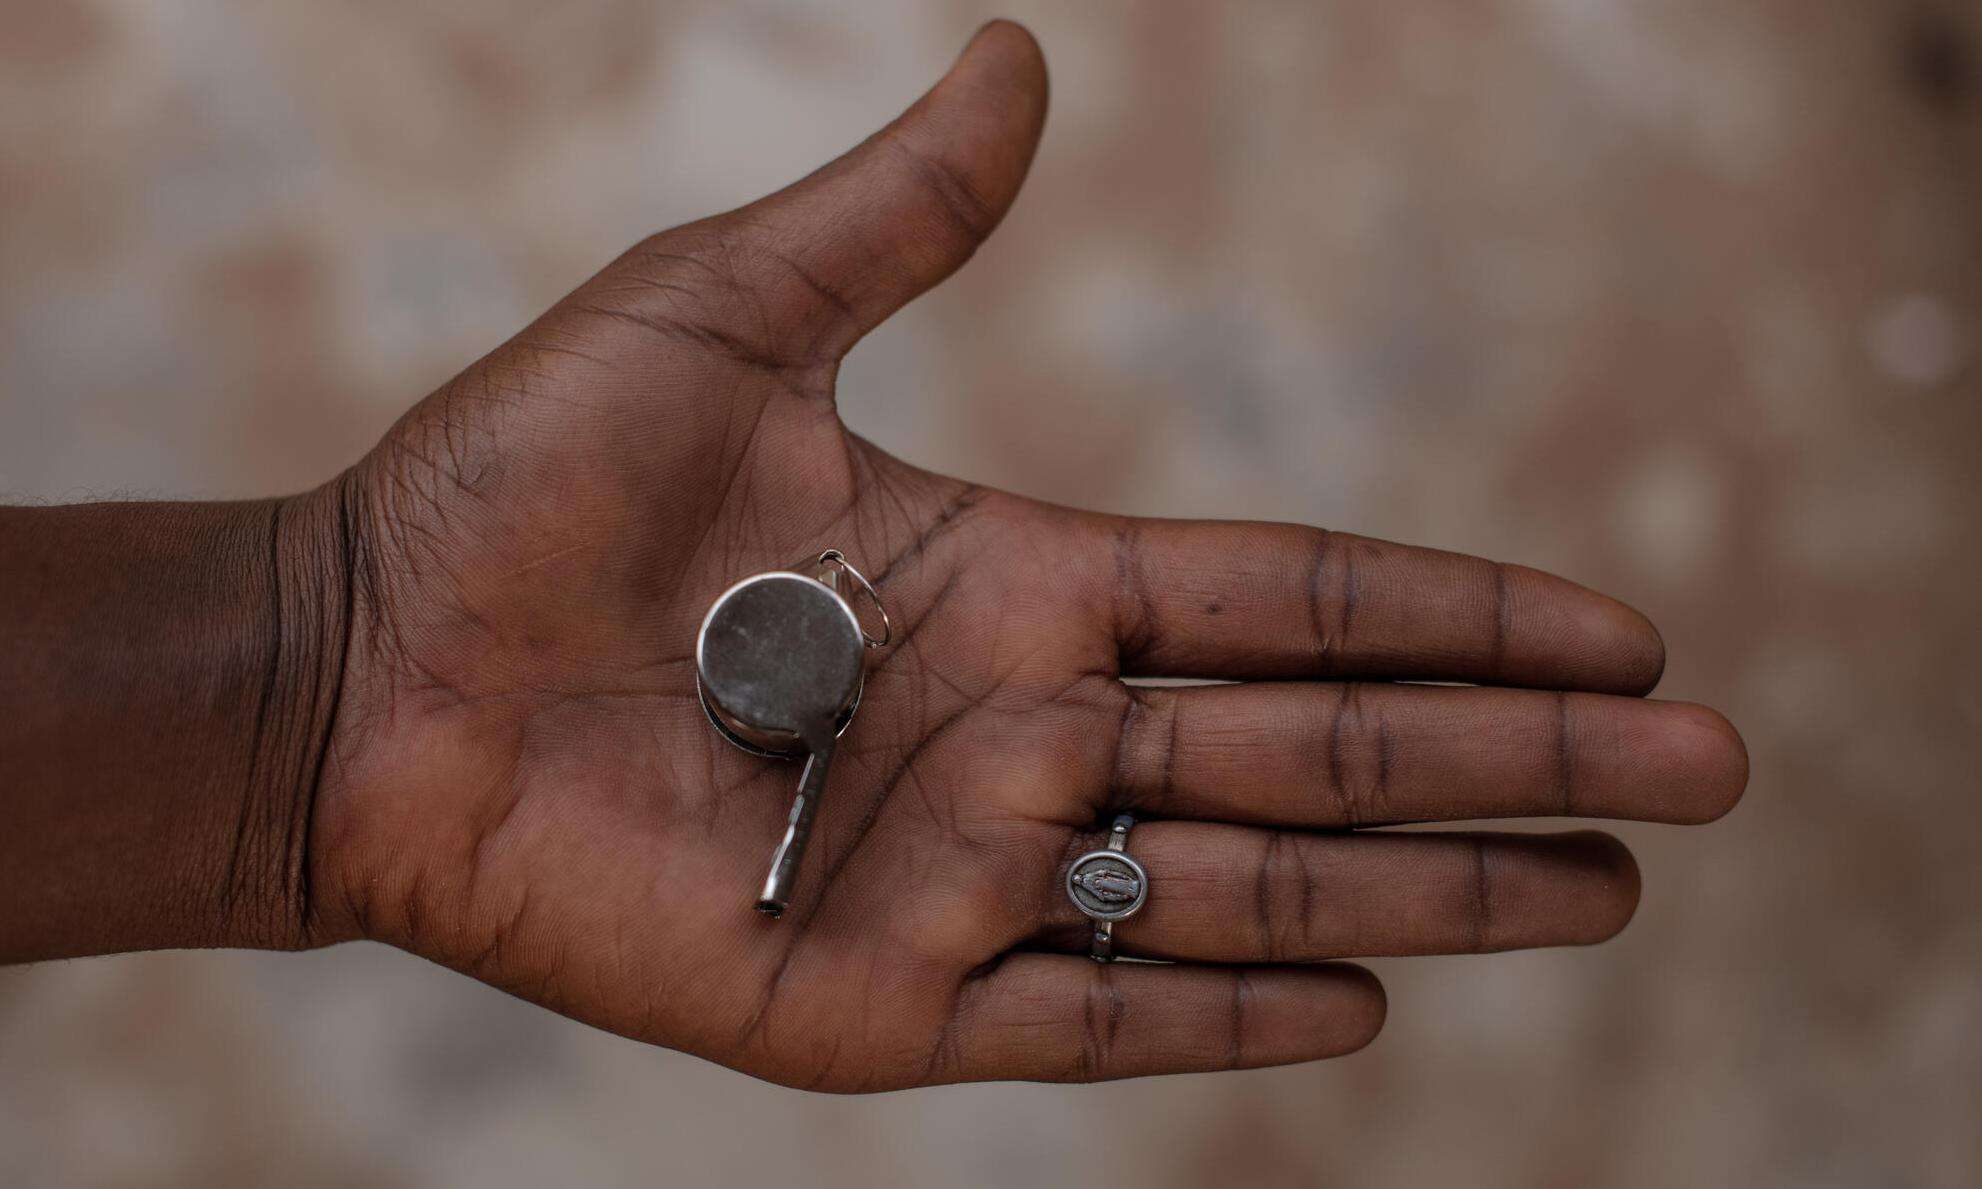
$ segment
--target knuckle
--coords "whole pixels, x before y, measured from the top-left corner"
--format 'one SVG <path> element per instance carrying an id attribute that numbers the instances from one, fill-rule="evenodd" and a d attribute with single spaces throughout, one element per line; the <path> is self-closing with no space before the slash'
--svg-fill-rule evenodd
<path id="1" fill-rule="evenodd" d="M 1227 1034 L 1228 1044 L 1222 1065 L 1229 1069 L 1246 1068 L 1247 1041 L 1253 1028 L 1252 1022 L 1254 991 L 1247 973 L 1241 969 L 1232 973 L 1232 993 L 1228 1013 Z"/>
<path id="2" fill-rule="evenodd" d="M 1257 864 L 1253 892 L 1254 897 L 1253 914 L 1258 953 L 1269 963 L 1282 961 L 1286 951 L 1282 914 L 1278 908 L 1281 898 L 1278 893 L 1282 882 L 1281 834 L 1277 831 L 1267 831 L 1262 840 L 1262 852 Z"/>
<path id="3" fill-rule="evenodd" d="M 1307 599 L 1313 643 L 1322 676 L 1335 671 L 1353 625 L 1358 593 L 1352 545 L 1348 537 L 1326 529 L 1305 526 L 1298 530 L 1304 540 L 1309 557 Z"/>
<path id="4" fill-rule="evenodd" d="M 1463 929 L 1462 952 L 1487 953 L 1494 945 L 1494 921 L 1493 896 L 1494 876 L 1490 842 L 1481 836 L 1471 839 L 1470 854 L 1471 885 L 1461 902 L 1459 914 Z"/>
<path id="5" fill-rule="evenodd" d="M 997 222 L 997 210 L 966 171 L 960 168 L 940 153 L 924 150 L 908 136 L 893 134 L 889 141 L 907 165 L 915 183 L 929 196 L 932 212 L 962 242 L 972 247 L 987 237 Z"/>
<path id="6" fill-rule="evenodd" d="M 1327 781 L 1340 824 L 1352 827 L 1384 821 L 1388 817 L 1389 788 L 1394 747 L 1380 698 L 1366 697 L 1364 684 L 1352 682 L 1334 688 L 1327 737 Z"/>

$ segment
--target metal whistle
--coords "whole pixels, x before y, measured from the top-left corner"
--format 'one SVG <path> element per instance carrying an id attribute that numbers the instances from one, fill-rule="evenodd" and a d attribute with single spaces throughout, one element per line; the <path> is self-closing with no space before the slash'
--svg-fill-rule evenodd
<path id="1" fill-rule="evenodd" d="M 703 620 L 696 644 L 697 694 L 708 720 L 730 743 L 754 755 L 780 759 L 807 757 L 783 838 L 776 848 L 756 909 L 778 918 L 788 905 L 819 800 L 825 789 L 836 740 L 849 726 L 863 691 L 866 649 L 885 646 L 893 630 L 870 583 L 836 550 L 828 550 L 804 568 L 817 572 L 775 571 L 749 576 L 720 594 Z M 867 636 L 843 586 L 850 581 L 868 594 L 881 614 L 883 635 Z"/>

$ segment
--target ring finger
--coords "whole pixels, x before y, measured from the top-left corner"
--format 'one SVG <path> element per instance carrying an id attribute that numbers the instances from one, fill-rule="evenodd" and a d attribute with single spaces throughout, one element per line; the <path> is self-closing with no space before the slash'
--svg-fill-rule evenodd
<path id="1" fill-rule="evenodd" d="M 1136 824 L 1126 847 L 1149 873 L 1149 900 L 1137 914 L 1115 926 L 1115 952 L 1125 956 L 1222 963 L 1305 962 L 1347 957 L 1465 953 L 1600 942 L 1616 934 L 1630 920 L 1639 896 L 1639 875 L 1628 849 L 1609 835 L 1590 831 L 1544 835 L 1475 832 L 1316 834 L 1219 824 L 1162 821 Z M 1093 926 L 1056 886 L 1039 946 L 1069 952 L 1086 952 Z M 1068 858 L 1105 844 L 1105 834 L 1086 835 Z"/>

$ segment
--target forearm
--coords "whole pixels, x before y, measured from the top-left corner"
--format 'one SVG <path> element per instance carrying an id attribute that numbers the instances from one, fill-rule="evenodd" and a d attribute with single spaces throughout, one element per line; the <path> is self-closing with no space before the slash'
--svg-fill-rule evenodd
<path id="1" fill-rule="evenodd" d="M 336 706 L 351 601 L 339 486 L 288 499 L 240 503 L 118 503 L 0 510 L 0 962 L 183 946 L 299 947 L 313 942 L 308 856 L 311 806 Z"/>

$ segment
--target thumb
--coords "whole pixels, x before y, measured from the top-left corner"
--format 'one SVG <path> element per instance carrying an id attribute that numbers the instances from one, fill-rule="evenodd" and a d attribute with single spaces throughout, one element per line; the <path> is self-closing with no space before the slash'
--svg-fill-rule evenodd
<path id="1" fill-rule="evenodd" d="M 791 364 L 835 360 L 868 331 L 960 267 L 1003 217 L 1024 180 L 1038 142 L 1048 102 L 1044 59 L 1033 37 L 1017 23 L 995 20 L 978 31 L 946 75 L 901 116 L 848 153 L 788 187 L 731 213 L 662 236 L 688 236 L 690 253 L 706 257 L 712 235 L 725 282 L 751 301 L 753 322 L 760 318 L 766 354 Z"/>

